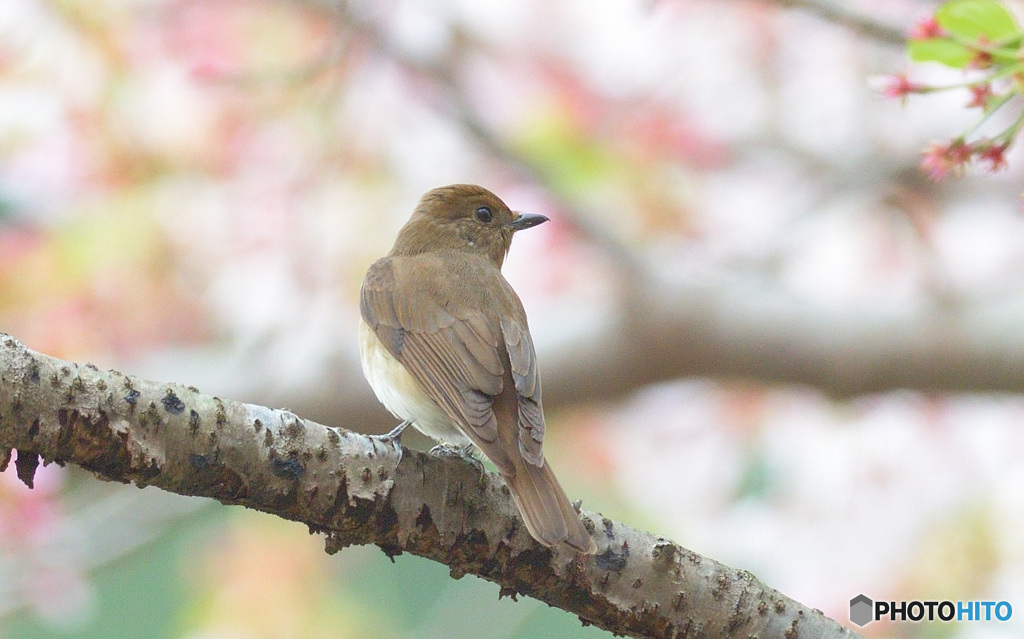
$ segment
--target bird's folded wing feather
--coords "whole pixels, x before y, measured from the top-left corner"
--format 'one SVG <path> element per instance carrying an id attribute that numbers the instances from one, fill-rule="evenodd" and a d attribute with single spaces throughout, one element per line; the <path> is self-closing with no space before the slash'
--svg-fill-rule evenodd
<path id="1" fill-rule="evenodd" d="M 524 459 L 535 465 L 543 464 L 542 446 L 544 430 L 544 420 L 540 402 L 540 383 L 534 349 L 519 301 L 515 298 L 518 317 L 499 317 L 493 304 L 466 304 L 470 309 L 455 310 L 445 302 L 453 286 L 459 285 L 456 275 L 437 268 L 428 269 L 418 268 L 413 257 L 381 259 L 370 268 L 362 287 L 360 305 L 362 318 L 390 352 L 409 372 L 429 396 L 504 473 L 512 472 L 511 463 L 501 445 L 498 421 L 492 409 L 495 396 L 501 393 L 506 375 L 503 363 L 506 352 L 518 398 L 518 431 L 515 435 Z M 408 260 L 401 273 L 416 273 L 412 276 L 396 276 L 395 260 Z M 511 287 L 499 276 L 500 282 L 514 298 Z"/>

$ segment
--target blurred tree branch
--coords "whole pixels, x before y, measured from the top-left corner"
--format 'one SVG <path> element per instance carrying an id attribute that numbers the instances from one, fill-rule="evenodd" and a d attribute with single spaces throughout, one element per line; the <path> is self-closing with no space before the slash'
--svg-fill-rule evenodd
<path id="1" fill-rule="evenodd" d="M 964 307 L 829 309 L 803 303 L 758 281 L 659 282 L 655 279 L 648 284 L 638 305 L 607 324 L 583 330 L 542 355 L 545 366 L 545 398 L 553 401 L 616 396 L 625 385 L 632 388 L 661 380 L 696 375 L 814 386 L 837 398 L 904 388 L 931 391 L 1024 391 L 1024 334 L 1019 313 L 998 303 Z M 602 344 L 601 349 L 585 348 L 586 344 Z"/>
<path id="2" fill-rule="evenodd" d="M 939 302 L 912 307 L 829 308 L 804 302 L 758 278 L 729 277 L 668 281 L 649 273 L 612 312 L 593 317 L 563 313 L 555 327 L 537 323 L 534 333 L 544 374 L 545 407 L 550 410 L 565 406 L 614 400 L 648 384 L 690 376 L 748 380 L 772 384 L 797 384 L 817 388 L 837 399 L 897 389 L 956 392 L 1024 392 L 1024 320 L 1017 302 L 1010 300 L 944 306 Z M 237 384 L 232 391 L 273 397 L 273 402 L 297 407 L 329 423 L 352 423 L 383 433 L 395 423 L 379 405 L 362 376 L 353 340 L 332 354 L 315 377 L 315 389 L 301 384 L 281 385 L 282 380 L 258 380 L 240 370 L 219 376 Z M 182 375 L 200 372 L 191 368 Z"/>
<path id="3" fill-rule="evenodd" d="M 824 20 L 852 30 L 860 34 L 885 44 L 901 47 L 906 44 L 906 37 L 902 30 L 879 21 L 871 16 L 856 12 L 839 3 L 828 0 L 755 0 L 753 1 L 799 10 L 816 16 Z"/>
<path id="4" fill-rule="evenodd" d="M 493 473 L 482 474 L 467 462 L 406 450 L 402 456 L 365 436 L 316 424 L 288 412 L 208 396 L 181 384 L 152 382 L 59 360 L 31 351 L 11 337 L 0 335 L 0 469 L 6 468 L 15 449 L 18 476 L 31 487 L 38 462 L 74 463 L 107 480 L 156 486 L 179 494 L 212 497 L 226 504 L 242 505 L 309 525 L 311 532 L 326 533 L 328 553 L 355 544 L 376 544 L 392 557 L 405 551 L 447 564 L 456 578 L 471 573 L 500 584 L 502 595 L 526 594 L 579 616 L 583 621 L 616 633 L 642 637 L 789 637 L 793 636 L 852 637 L 852 632 L 757 581 L 749 572 L 733 570 L 670 542 L 592 513 L 583 513 L 593 528 L 600 554 L 592 556 L 538 546 L 520 525 L 506 487 Z"/>

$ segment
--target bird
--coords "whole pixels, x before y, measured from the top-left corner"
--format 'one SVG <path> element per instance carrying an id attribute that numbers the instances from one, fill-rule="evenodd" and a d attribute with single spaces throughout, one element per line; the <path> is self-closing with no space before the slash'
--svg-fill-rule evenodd
<path id="1" fill-rule="evenodd" d="M 580 516 L 567 497 L 542 452 L 546 425 L 542 406 L 540 369 L 522 302 L 500 271 L 515 233 L 549 221 L 544 215 L 515 212 L 493 193 L 478 185 L 458 184 L 432 189 L 422 197 L 407 223 L 402 227 L 390 252 L 369 267 L 360 291 L 359 345 L 363 372 L 379 401 L 402 422 L 385 437 L 395 442 L 409 424 L 447 448 L 478 449 L 494 464 L 507 485 L 530 535 L 544 547 L 567 546 L 579 552 L 593 554 L 597 548 Z"/>

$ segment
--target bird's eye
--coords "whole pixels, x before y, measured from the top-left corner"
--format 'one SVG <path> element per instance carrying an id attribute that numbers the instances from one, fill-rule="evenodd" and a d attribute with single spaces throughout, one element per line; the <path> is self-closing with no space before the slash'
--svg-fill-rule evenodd
<path id="1" fill-rule="evenodd" d="M 483 223 L 488 223 L 492 221 L 493 215 L 490 207 L 483 206 L 476 209 L 475 216 L 477 220 Z"/>

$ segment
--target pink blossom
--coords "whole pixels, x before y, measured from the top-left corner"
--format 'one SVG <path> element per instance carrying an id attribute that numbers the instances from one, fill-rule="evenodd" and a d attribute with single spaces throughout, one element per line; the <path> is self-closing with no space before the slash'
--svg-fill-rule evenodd
<path id="1" fill-rule="evenodd" d="M 934 143 L 923 152 L 920 166 L 930 179 L 937 181 L 941 181 L 953 173 L 959 172 L 970 161 L 973 151 L 963 140 L 958 139 L 948 144 Z"/>
<path id="2" fill-rule="evenodd" d="M 986 108 L 988 101 L 993 95 L 990 84 L 985 83 L 980 85 L 976 85 L 969 87 L 972 97 L 966 106 L 969 108 L 977 107 Z"/>
<path id="3" fill-rule="evenodd" d="M 945 31 L 938 23 L 934 15 L 925 18 L 917 22 L 913 28 L 909 31 L 908 35 L 909 39 L 922 40 L 948 36 Z"/>
<path id="4" fill-rule="evenodd" d="M 988 167 L 989 171 L 994 172 L 1005 168 L 1007 165 L 1005 154 L 1008 145 L 1005 142 L 1000 144 L 991 144 L 983 148 L 977 150 L 977 160 L 988 162 Z"/>
<path id="5" fill-rule="evenodd" d="M 887 98 L 894 98 L 905 99 L 906 96 L 912 93 L 920 93 L 925 91 L 927 87 L 918 83 L 911 82 L 905 73 L 899 74 L 887 77 L 881 88 L 882 95 Z"/>

